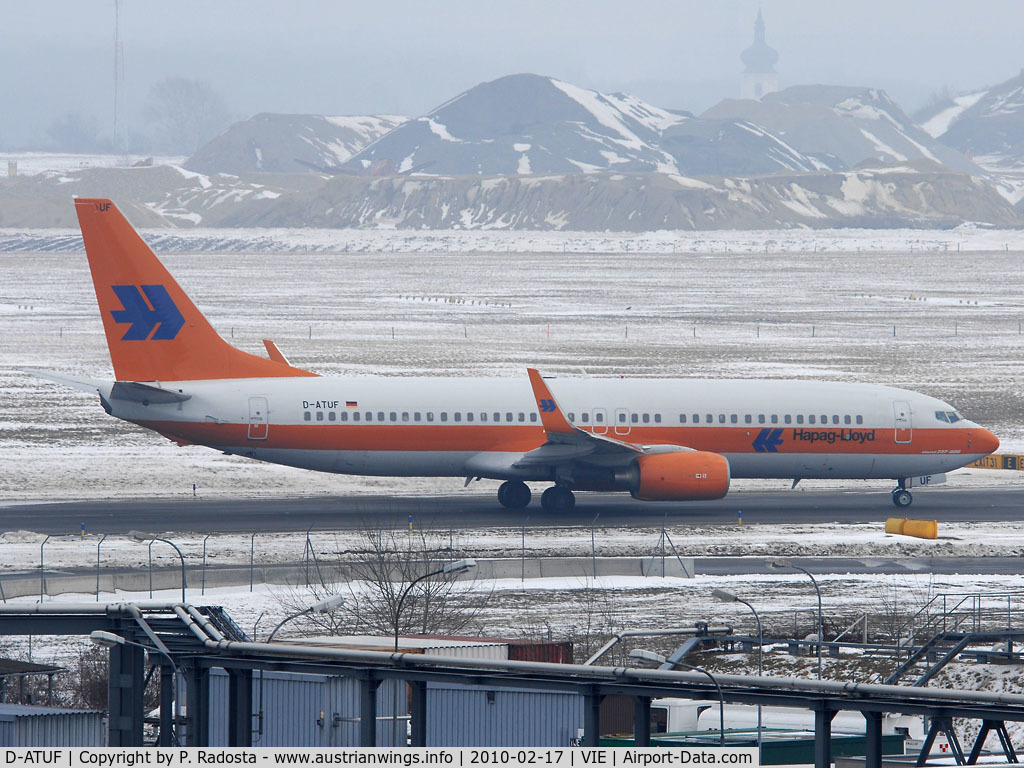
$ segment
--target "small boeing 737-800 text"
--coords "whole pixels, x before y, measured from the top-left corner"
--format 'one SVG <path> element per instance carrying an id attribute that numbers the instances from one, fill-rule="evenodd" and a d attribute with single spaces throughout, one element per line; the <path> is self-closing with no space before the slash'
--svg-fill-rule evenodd
<path id="1" fill-rule="evenodd" d="M 447 476 L 501 480 L 497 500 L 507 508 L 524 508 L 532 498 L 526 481 L 551 483 L 540 498 L 544 511 L 566 512 L 575 506 L 574 490 L 627 491 L 636 499 L 678 501 L 720 499 L 727 494 L 731 478 L 810 478 L 893 479 L 892 502 L 903 508 L 912 502 L 910 488 L 988 455 L 998 447 L 997 438 L 936 397 L 879 385 L 782 380 L 546 379 L 532 368 L 523 379 L 372 377 L 323 377 L 291 365 L 271 341 L 266 341 L 267 359 L 236 349 L 221 338 L 115 206 L 105 199 L 77 199 L 75 203 L 116 380 L 86 381 L 36 371 L 39 375 L 98 395 L 106 413 L 157 432 L 183 445 L 198 444 L 254 459 L 333 473 L 391 476 Z"/>

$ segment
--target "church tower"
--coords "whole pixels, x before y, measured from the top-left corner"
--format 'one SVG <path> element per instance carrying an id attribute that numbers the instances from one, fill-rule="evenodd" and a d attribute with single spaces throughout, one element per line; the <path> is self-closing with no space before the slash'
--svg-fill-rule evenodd
<path id="1" fill-rule="evenodd" d="M 779 54 L 765 43 L 765 26 L 760 8 L 754 26 L 754 43 L 740 54 L 745 67 L 741 80 L 741 99 L 759 99 L 768 93 L 778 91 L 778 76 L 774 69 Z"/>

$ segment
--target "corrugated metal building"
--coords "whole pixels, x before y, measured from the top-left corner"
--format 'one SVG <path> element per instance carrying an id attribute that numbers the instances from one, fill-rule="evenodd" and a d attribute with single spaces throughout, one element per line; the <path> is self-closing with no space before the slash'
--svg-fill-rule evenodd
<path id="1" fill-rule="evenodd" d="M 97 711 L 77 710 L 10 704 L 0 704 L 0 747 L 90 747 L 105 746 L 107 733 L 105 713 Z"/>
<path id="2" fill-rule="evenodd" d="M 270 747 L 350 747 L 359 745 L 360 688 L 358 679 L 322 675 L 268 672 L 261 679 L 258 670 L 253 677 L 253 746 Z M 405 745 L 407 741 L 408 721 L 407 685 L 402 681 L 390 680 L 381 683 L 377 695 L 377 746 Z M 210 705 L 209 742 L 211 746 L 228 746 L 228 676 L 222 669 L 213 669 L 210 676 Z M 256 715 L 263 709 L 263 733 L 257 733 L 259 719 Z"/>
<path id="3" fill-rule="evenodd" d="M 427 746 L 494 747 L 568 747 L 578 736 L 583 724 L 583 697 L 575 693 L 521 689 L 482 690 L 478 688 L 428 683 L 427 706 L 430 714 L 427 720 Z"/>
<path id="4" fill-rule="evenodd" d="M 482 691 L 455 685 L 429 684 L 427 692 L 428 719 L 427 746 L 568 746 L 582 725 L 583 700 L 577 695 L 550 691 L 514 690 Z M 357 679 L 325 675 L 267 672 L 261 681 L 258 671 L 253 678 L 253 712 L 263 711 L 263 733 L 253 736 L 253 746 L 282 747 L 347 747 L 359 745 L 360 687 Z M 435 636 L 400 636 L 398 651 L 466 658 L 504 660 L 514 656 L 542 660 L 571 658 L 571 645 L 560 643 L 544 643 Z M 404 680 L 385 680 L 377 691 L 377 745 L 382 746 L 407 745 L 409 722 L 409 692 Z M 210 746 L 225 746 L 228 742 L 228 675 L 217 668 L 210 674 Z M 395 638 L 371 636 L 298 638 L 294 643 L 335 648 L 393 651 Z M 258 726 L 258 718 L 254 717 L 254 732 Z"/>

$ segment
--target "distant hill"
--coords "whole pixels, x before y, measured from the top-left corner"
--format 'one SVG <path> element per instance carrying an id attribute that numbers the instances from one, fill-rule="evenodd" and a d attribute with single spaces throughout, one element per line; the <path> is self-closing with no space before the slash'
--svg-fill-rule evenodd
<path id="1" fill-rule="evenodd" d="M 1015 77 L 991 87 L 962 94 L 932 105 L 917 116 L 926 131 L 940 142 L 971 156 L 974 162 L 986 171 L 1005 197 L 1024 212 L 1024 70 Z"/>
<path id="2" fill-rule="evenodd" d="M 929 162 L 966 173 L 977 172 L 977 168 L 960 153 L 935 140 L 902 111 L 882 90 L 843 86 L 810 85 L 791 87 L 765 96 L 760 100 L 726 100 L 706 111 L 701 117 L 708 119 L 739 119 L 758 124 L 774 134 L 795 150 L 816 159 L 834 170 L 854 168 L 861 164 Z"/>
<path id="3" fill-rule="evenodd" d="M 347 167 L 354 173 L 413 174 L 451 176 L 618 172 L 652 172 L 698 174 L 768 173 L 783 170 L 814 170 L 815 163 L 757 126 L 730 120 L 704 121 L 686 113 L 670 112 L 623 93 L 605 94 L 539 75 L 518 74 L 477 85 L 417 119 L 410 120 L 353 157 Z"/>
<path id="4" fill-rule="evenodd" d="M 70 196 L 110 196 L 141 225 L 175 227 L 284 227 L 445 229 L 604 230 L 620 231 L 745 229 L 801 227 L 952 227 L 965 221 L 1012 227 L 1021 221 L 1011 205 L 982 179 L 946 170 L 916 171 L 904 168 L 881 168 L 842 172 L 791 172 L 749 177 L 692 177 L 663 173 L 588 173 L 488 176 L 369 176 L 301 174 L 204 175 L 169 166 L 133 169 L 98 168 L 0 180 L 0 227 L 77 227 Z"/>
<path id="5" fill-rule="evenodd" d="M 393 115 L 345 116 L 294 115 L 262 113 L 250 119 L 236 123 L 198 150 L 184 165 L 186 169 L 202 173 L 228 173 L 236 175 L 258 172 L 288 173 L 315 170 L 333 171 L 359 151 L 408 119 Z"/>

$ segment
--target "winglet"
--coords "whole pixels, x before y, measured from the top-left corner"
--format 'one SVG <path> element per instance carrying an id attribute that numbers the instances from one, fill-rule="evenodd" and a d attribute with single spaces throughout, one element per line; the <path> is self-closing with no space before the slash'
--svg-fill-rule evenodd
<path id="1" fill-rule="evenodd" d="M 547 434 L 571 433 L 578 431 L 567 420 L 537 369 L 527 368 L 528 373 L 543 426 Z"/>

